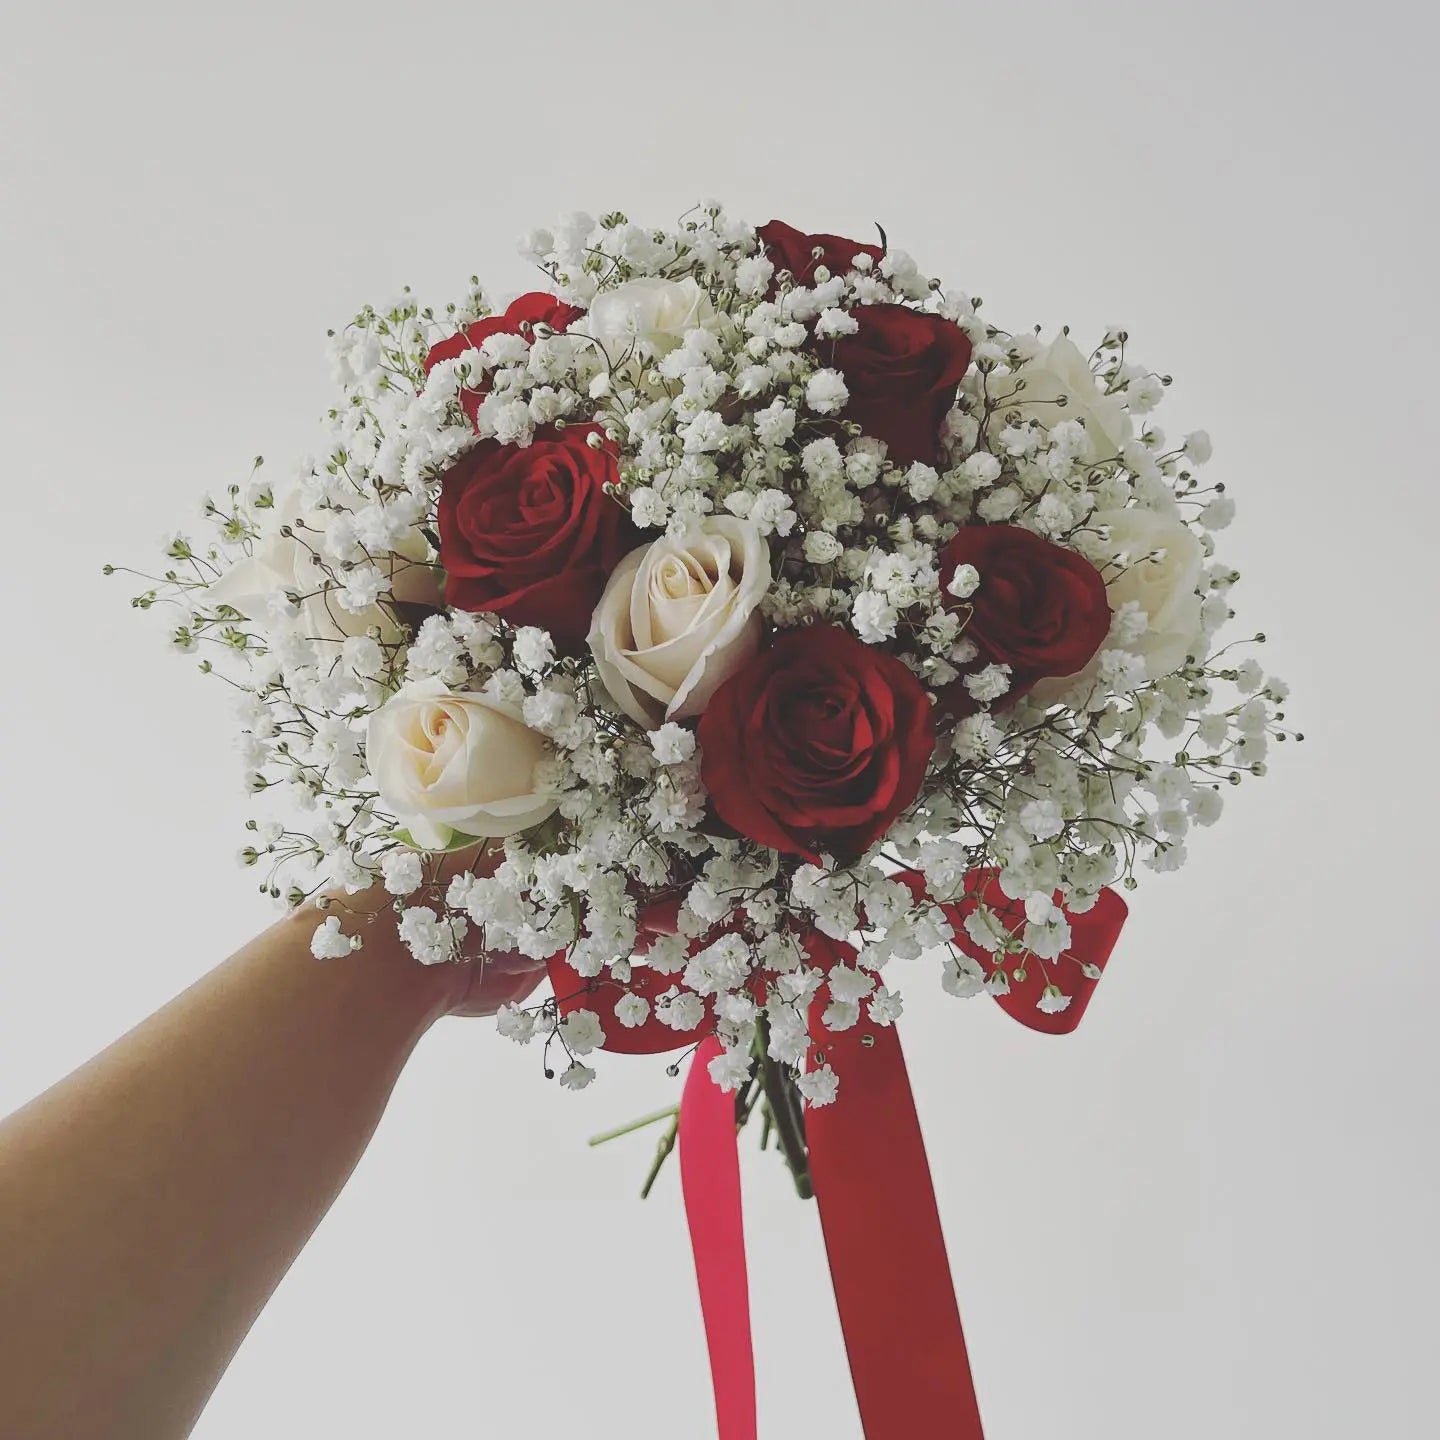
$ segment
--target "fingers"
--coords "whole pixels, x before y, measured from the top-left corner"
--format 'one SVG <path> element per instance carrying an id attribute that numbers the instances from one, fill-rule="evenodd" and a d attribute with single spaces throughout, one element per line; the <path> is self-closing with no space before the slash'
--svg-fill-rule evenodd
<path id="1" fill-rule="evenodd" d="M 467 1016 L 493 1016 L 503 1004 L 523 1002 L 547 976 L 544 966 L 529 961 L 523 962 L 532 968 L 521 970 L 504 970 L 492 961 L 473 962 L 470 984 L 450 1013 Z"/>

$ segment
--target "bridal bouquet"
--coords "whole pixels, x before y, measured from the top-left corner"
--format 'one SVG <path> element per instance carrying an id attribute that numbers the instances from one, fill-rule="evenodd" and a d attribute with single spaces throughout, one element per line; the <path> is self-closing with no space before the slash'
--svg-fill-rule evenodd
<path id="1" fill-rule="evenodd" d="M 278 899 L 328 906 L 313 952 L 339 958 L 365 941 L 336 893 L 384 883 L 412 954 L 427 965 L 483 953 L 550 967 L 552 997 L 500 1012 L 503 1034 L 542 1043 L 563 1086 L 589 1085 L 593 1051 L 700 1048 L 705 1071 L 745 1119 L 756 1097 L 804 1188 L 807 1119 L 867 1083 L 862 1064 L 840 1065 L 847 1033 L 874 1043 L 910 1003 L 988 992 L 1037 1029 L 1070 1029 L 1085 1004 L 1139 875 L 1181 867 L 1190 830 L 1220 818 L 1225 788 L 1263 770 L 1286 687 L 1217 643 L 1237 576 L 1214 552 L 1234 501 L 1198 476 L 1212 449 L 1204 431 L 1168 437 L 1154 418 L 1171 380 L 1140 361 L 1118 327 L 1083 349 L 1067 333 L 1008 332 L 892 246 L 739 222 L 707 204 L 668 230 L 577 214 L 524 240 L 544 287 L 495 309 L 477 285 L 440 315 L 405 294 L 333 337 L 336 395 L 321 452 L 273 487 L 261 469 L 206 503 L 207 535 L 170 538 L 167 570 L 136 603 L 174 605 L 173 643 L 236 685 L 246 783 L 267 805 L 241 855 Z"/>

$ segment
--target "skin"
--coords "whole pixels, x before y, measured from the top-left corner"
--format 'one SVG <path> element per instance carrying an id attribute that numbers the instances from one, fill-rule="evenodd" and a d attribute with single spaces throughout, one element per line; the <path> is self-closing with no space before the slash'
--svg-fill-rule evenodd
<path id="1" fill-rule="evenodd" d="M 372 1135 L 406 1059 L 429 1026 L 446 1014 L 484 1015 L 529 993 L 543 973 L 501 957 L 430 967 L 418 965 L 399 942 L 383 891 L 343 899 L 367 915 L 364 947 L 346 958 L 318 961 L 309 952 L 310 935 L 323 917 L 314 908 L 294 913 L 269 929 L 102 1053 L 0 1124 L 0 1435 L 10 1440 L 162 1440 L 187 1436 L 253 1322 L 345 1183 Z"/>

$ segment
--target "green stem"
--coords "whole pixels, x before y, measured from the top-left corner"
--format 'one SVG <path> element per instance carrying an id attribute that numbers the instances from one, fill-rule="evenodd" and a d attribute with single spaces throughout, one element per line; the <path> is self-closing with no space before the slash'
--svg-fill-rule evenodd
<path id="1" fill-rule="evenodd" d="M 737 1131 L 744 1128 L 761 1094 L 757 1075 L 753 1073 L 741 1089 L 736 1092 L 735 1117 Z"/>
<path id="2" fill-rule="evenodd" d="M 593 1147 L 627 1135 L 647 1126 L 678 1115 L 678 1106 L 671 1106 L 644 1116 L 625 1125 L 592 1137 L 588 1140 L 588 1145 Z"/>
<path id="3" fill-rule="evenodd" d="M 642 1199 L 647 1199 L 667 1158 L 674 1148 L 678 1131 L 678 1111 L 658 1144 L 655 1158 L 640 1193 Z"/>
<path id="4" fill-rule="evenodd" d="M 792 1097 L 793 1089 L 784 1073 L 768 1055 L 768 1038 L 762 1018 L 757 1041 L 760 1057 L 761 1081 L 766 1099 L 766 1119 L 771 1124 L 794 1180 L 797 1192 L 802 1199 L 812 1198 L 813 1190 L 809 1173 L 803 1126 L 803 1113 Z"/>

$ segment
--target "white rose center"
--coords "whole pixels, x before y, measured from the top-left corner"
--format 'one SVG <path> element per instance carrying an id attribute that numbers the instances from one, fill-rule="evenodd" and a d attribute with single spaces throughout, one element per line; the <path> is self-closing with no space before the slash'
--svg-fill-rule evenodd
<path id="1" fill-rule="evenodd" d="M 686 540 L 665 538 L 630 554 L 613 575 L 592 622 L 590 644 L 605 683 L 628 714 L 650 728 L 667 719 L 698 714 L 717 685 L 757 649 L 762 626 L 757 608 L 771 581 L 768 550 L 754 525 L 731 516 L 708 516 Z"/>
<path id="2" fill-rule="evenodd" d="M 703 555 L 688 551 L 682 554 L 669 554 L 651 569 L 647 588 L 650 616 L 650 644 L 661 644 L 684 634 L 692 628 L 710 602 L 723 604 L 733 592 L 734 584 L 727 572 L 722 570 L 719 557 L 712 552 Z"/>

